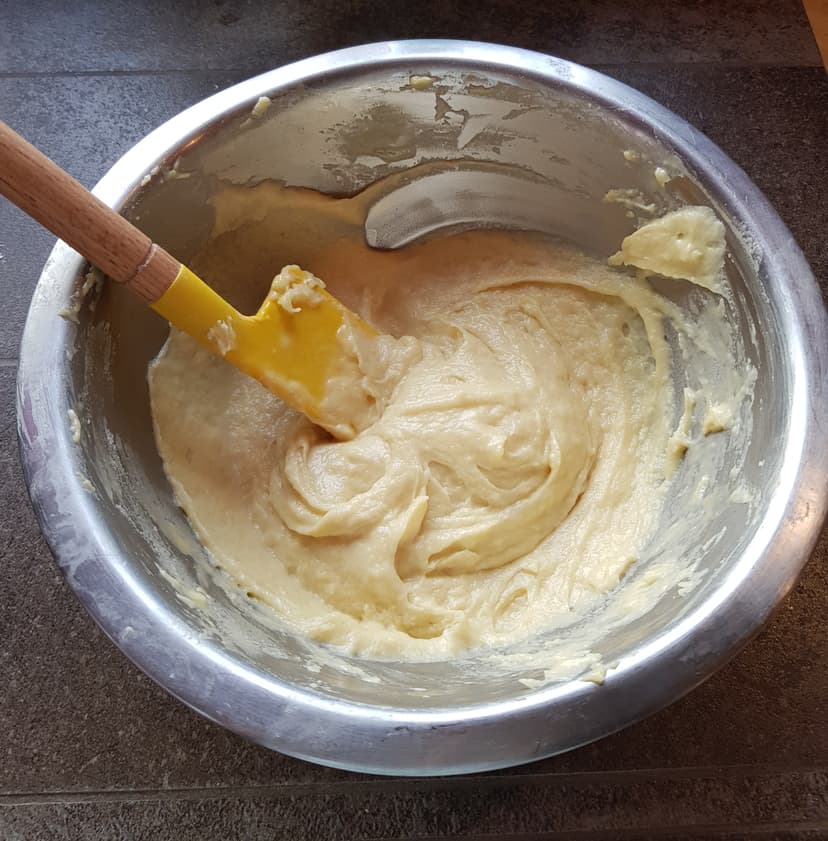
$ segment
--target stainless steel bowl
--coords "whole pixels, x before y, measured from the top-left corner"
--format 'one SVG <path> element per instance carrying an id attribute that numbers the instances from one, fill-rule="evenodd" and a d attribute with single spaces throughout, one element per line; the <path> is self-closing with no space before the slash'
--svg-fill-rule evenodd
<path id="1" fill-rule="evenodd" d="M 449 158 L 517 165 L 527 176 L 517 188 L 514 181 L 434 182 L 426 193 L 407 197 L 405 218 L 394 207 L 378 208 L 367 235 L 380 245 L 392 245 L 424 231 L 459 222 L 550 229 L 606 256 L 633 226 L 623 207 L 599 201 L 610 187 L 627 187 L 662 206 L 697 200 L 714 207 L 728 228 L 728 272 L 745 346 L 758 370 L 750 441 L 737 453 L 742 473 L 761 492 L 755 506 L 727 505 L 715 513 L 693 586 L 675 587 L 620 632 L 595 636 L 590 648 L 609 669 L 602 684 L 573 673 L 531 689 L 519 681 L 526 674 L 470 656 L 451 663 L 411 664 L 353 660 L 293 636 L 217 583 L 170 494 L 154 445 L 144 370 L 164 339 L 165 326 L 108 284 L 93 308 L 78 299 L 77 324 L 57 318 L 77 294 L 85 266 L 75 253 L 58 243 L 44 268 L 26 323 L 18 379 L 19 436 L 26 479 L 43 530 L 67 582 L 112 640 L 153 679 L 194 709 L 251 740 L 289 754 L 343 768 L 407 774 L 466 772 L 521 763 L 576 747 L 622 728 L 680 697 L 728 660 L 757 632 L 793 584 L 809 555 L 825 513 L 828 482 L 828 325 L 816 284 L 791 235 L 756 187 L 720 150 L 681 119 L 625 85 L 574 64 L 518 49 L 456 41 L 415 41 L 377 44 L 340 51 L 277 69 L 219 93 L 172 119 L 130 150 L 97 185 L 96 195 L 134 218 L 157 240 L 186 262 L 203 244 L 213 223 L 208 198 L 221 184 L 273 178 L 343 193 L 418 161 Z M 667 192 L 653 178 L 653 164 L 664 164 L 676 177 Z M 80 442 L 74 442 L 67 415 L 71 408 L 80 418 Z M 196 583 L 209 595 L 206 610 L 192 594 Z M 260 95 L 272 100 L 266 112 L 251 114 Z M 678 487 L 673 516 L 679 517 L 686 488 Z"/>

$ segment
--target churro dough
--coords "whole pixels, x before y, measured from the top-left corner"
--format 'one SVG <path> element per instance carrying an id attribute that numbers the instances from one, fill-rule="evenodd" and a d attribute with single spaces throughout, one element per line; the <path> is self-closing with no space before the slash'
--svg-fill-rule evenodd
<path id="1" fill-rule="evenodd" d="M 681 275 L 700 285 L 692 315 L 654 290 L 647 279 L 537 234 L 488 230 L 438 235 L 394 251 L 371 250 L 363 240 L 364 198 L 334 200 L 318 194 L 266 184 L 252 189 L 231 188 L 216 201 L 216 231 L 194 266 L 207 279 L 223 277 L 237 290 L 244 275 L 233 263 L 239 253 L 258 255 L 247 271 L 260 279 L 269 261 L 297 262 L 327 282 L 332 293 L 384 332 L 400 339 L 387 347 L 391 364 L 376 419 L 350 440 L 337 441 L 218 357 L 175 330 L 148 374 L 158 448 L 177 498 L 210 554 L 251 597 L 266 602 L 290 625 L 313 638 L 368 656 L 436 659 L 473 647 L 498 645 L 574 621 L 611 592 L 639 557 L 657 526 L 676 463 L 693 438 L 671 370 L 693 354 L 725 354 L 730 334 L 716 290 L 723 249 L 722 226 L 706 208 L 672 219 L 673 233 L 704 241 L 695 278 L 693 259 L 679 260 Z M 691 401 L 717 407 L 722 423 L 705 431 L 725 434 L 743 396 L 729 381 L 733 360 L 719 358 L 720 377 Z M 638 232 L 613 262 L 640 263 L 649 237 Z M 664 222 L 649 239 L 669 250 Z M 262 299 L 266 289 L 252 288 L 248 304 Z"/>

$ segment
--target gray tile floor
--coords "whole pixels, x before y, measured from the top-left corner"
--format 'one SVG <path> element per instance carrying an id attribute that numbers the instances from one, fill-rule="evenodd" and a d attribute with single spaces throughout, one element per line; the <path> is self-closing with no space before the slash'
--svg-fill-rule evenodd
<path id="1" fill-rule="evenodd" d="M 615 736 L 570 754 L 507 772 L 446 780 L 384 780 L 324 769 L 259 749 L 204 721 L 170 698 L 127 662 L 89 620 L 57 573 L 28 505 L 17 460 L 13 396 L 17 348 L 28 301 L 52 240 L 4 201 L 0 206 L 0 486 L 0 839 L 294 839 L 495 838 L 508 839 L 828 839 L 828 539 L 824 536 L 800 583 L 767 629 L 739 657 L 698 690 L 663 712 Z M 538 49 L 590 64 L 648 93 L 701 128 L 743 167 L 776 205 L 828 291 L 828 173 L 828 81 L 801 7 L 795 0 L 650 2 L 525 3 L 515 0 L 388 2 L 381 8 L 363 1 L 204 2 L 0 0 L 0 115 L 89 186 L 139 137 L 187 105 L 249 75 L 319 51 L 385 38 L 442 35 L 492 40 Z"/>

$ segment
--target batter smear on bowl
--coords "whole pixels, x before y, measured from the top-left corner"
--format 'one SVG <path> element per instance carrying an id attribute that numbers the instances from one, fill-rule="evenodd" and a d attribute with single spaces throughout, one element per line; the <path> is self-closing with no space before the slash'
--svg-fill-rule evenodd
<path id="1" fill-rule="evenodd" d="M 490 230 L 442 233 L 391 252 L 366 246 L 363 220 L 378 185 L 351 199 L 335 199 L 310 191 L 263 184 L 253 188 L 228 188 L 215 198 L 216 229 L 194 264 L 203 277 L 231 277 L 239 253 L 275 260 L 287 255 L 327 283 L 332 293 L 384 334 L 378 342 L 342 335 L 343 346 L 357 362 L 358 377 L 342 386 L 342 399 L 373 406 L 366 423 L 339 441 L 225 362 L 175 330 L 148 374 L 158 448 L 177 499 L 212 557 L 246 592 L 269 605 L 299 632 L 364 656 L 438 660 L 470 648 L 497 646 L 575 621 L 616 587 L 653 535 L 683 453 L 706 435 L 728 434 L 750 392 L 751 371 L 737 360 L 723 296 L 724 228 L 709 208 L 676 210 L 627 238 L 611 263 L 539 234 Z M 680 306 L 643 276 L 643 269 L 683 285 L 688 306 Z M 675 372 L 715 357 L 716 377 L 677 384 Z M 248 274 L 261 278 L 265 266 L 246 266 Z"/>

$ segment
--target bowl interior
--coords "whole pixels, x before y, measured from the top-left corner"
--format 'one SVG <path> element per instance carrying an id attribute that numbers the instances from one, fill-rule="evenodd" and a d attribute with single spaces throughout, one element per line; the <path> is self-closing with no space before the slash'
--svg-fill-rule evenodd
<path id="1" fill-rule="evenodd" d="M 495 658 L 473 653 L 447 663 L 405 663 L 356 660 L 298 637 L 216 575 L 172 497 L 154 443 L 145 371 L 165 339 L 167 325 L 112 284 L 106 284 L 93 310 L 81 307 L 70 369 L 72 402 L 84 419 L 84 443 L 79 470 L 96 487 L 95 515 L 130 562 L 133 579 L 157 610 L 176 614 L 199 644 L 212 646 L 271 680 L 311 693 L 361 704 L 426 710 L 480 707 L 530 694 L 535 681 L 562 685 L 638 655 L 655 636 L 678 628 L 683 618 L 744 574 L 746 550 L 767 514 L 767 490 L 778 482 L 789 421 L 790 366 L 777 306 L 767 294 L 749 234 L 731 218 L 714 185 L 702 183 L 643 117 L 562 83 L 556 85 L 513 72 L 489 72 L 436 62 L 409 70 L 353 70 L 270 91 L 272 105 L 254 117 L 253 100 L 159 157 L 160 171 L 128 200 L 127 215 L 165 248 L 187 263 L 209 239 L 215 221 L 209 198 L 227 184 L 253 184 L 268 178 L 338 194 L 352 193 L 383 176 L 431 160 L 456 160 L 459 167 L 411 183 L 374 206 L 366 226 L 370 243 L 392 248 L 426 233 L 460 225 L 493 225 L 540 230 L 570 239 L 595 256 L 607 258 L 639 220 L 635 202 L 664 211 L 690 202 L 713 206 L 728 229 L 727 275 L 734 292 L 727 309 L 736 325 L 743 355 L 759 373 L 752 403 L 744 405 L 742 421 L 750 436 L 712 436 L 704 443 L 706 462 L 690 455 L 680 469 L 661 524 L 646 553 L 602 609 L 565 633 L 534 638 Z M 273 252 L 248 262 L 240 253 L 237 272 L 206 279 L 239 305 L 262 299 L 273 274 L 291 259 L 274 240 Z M 645 610 L 635 609 L 649 569 L 672 560 L 680 572 L 665 582 L 658 598 Z M 700 506 L 694 496 L 711 463 L 710 506 Z M 629 189 L 630 203 L 603 202 L 608 190 Z M 695 293 L 678 283 L 665 292 L 687 304 Z M 209 594 L 206 608 L 192 597 L 197 585 Z M 666 187 L 655 178 L 658 165 L 671 175 Z"/>

